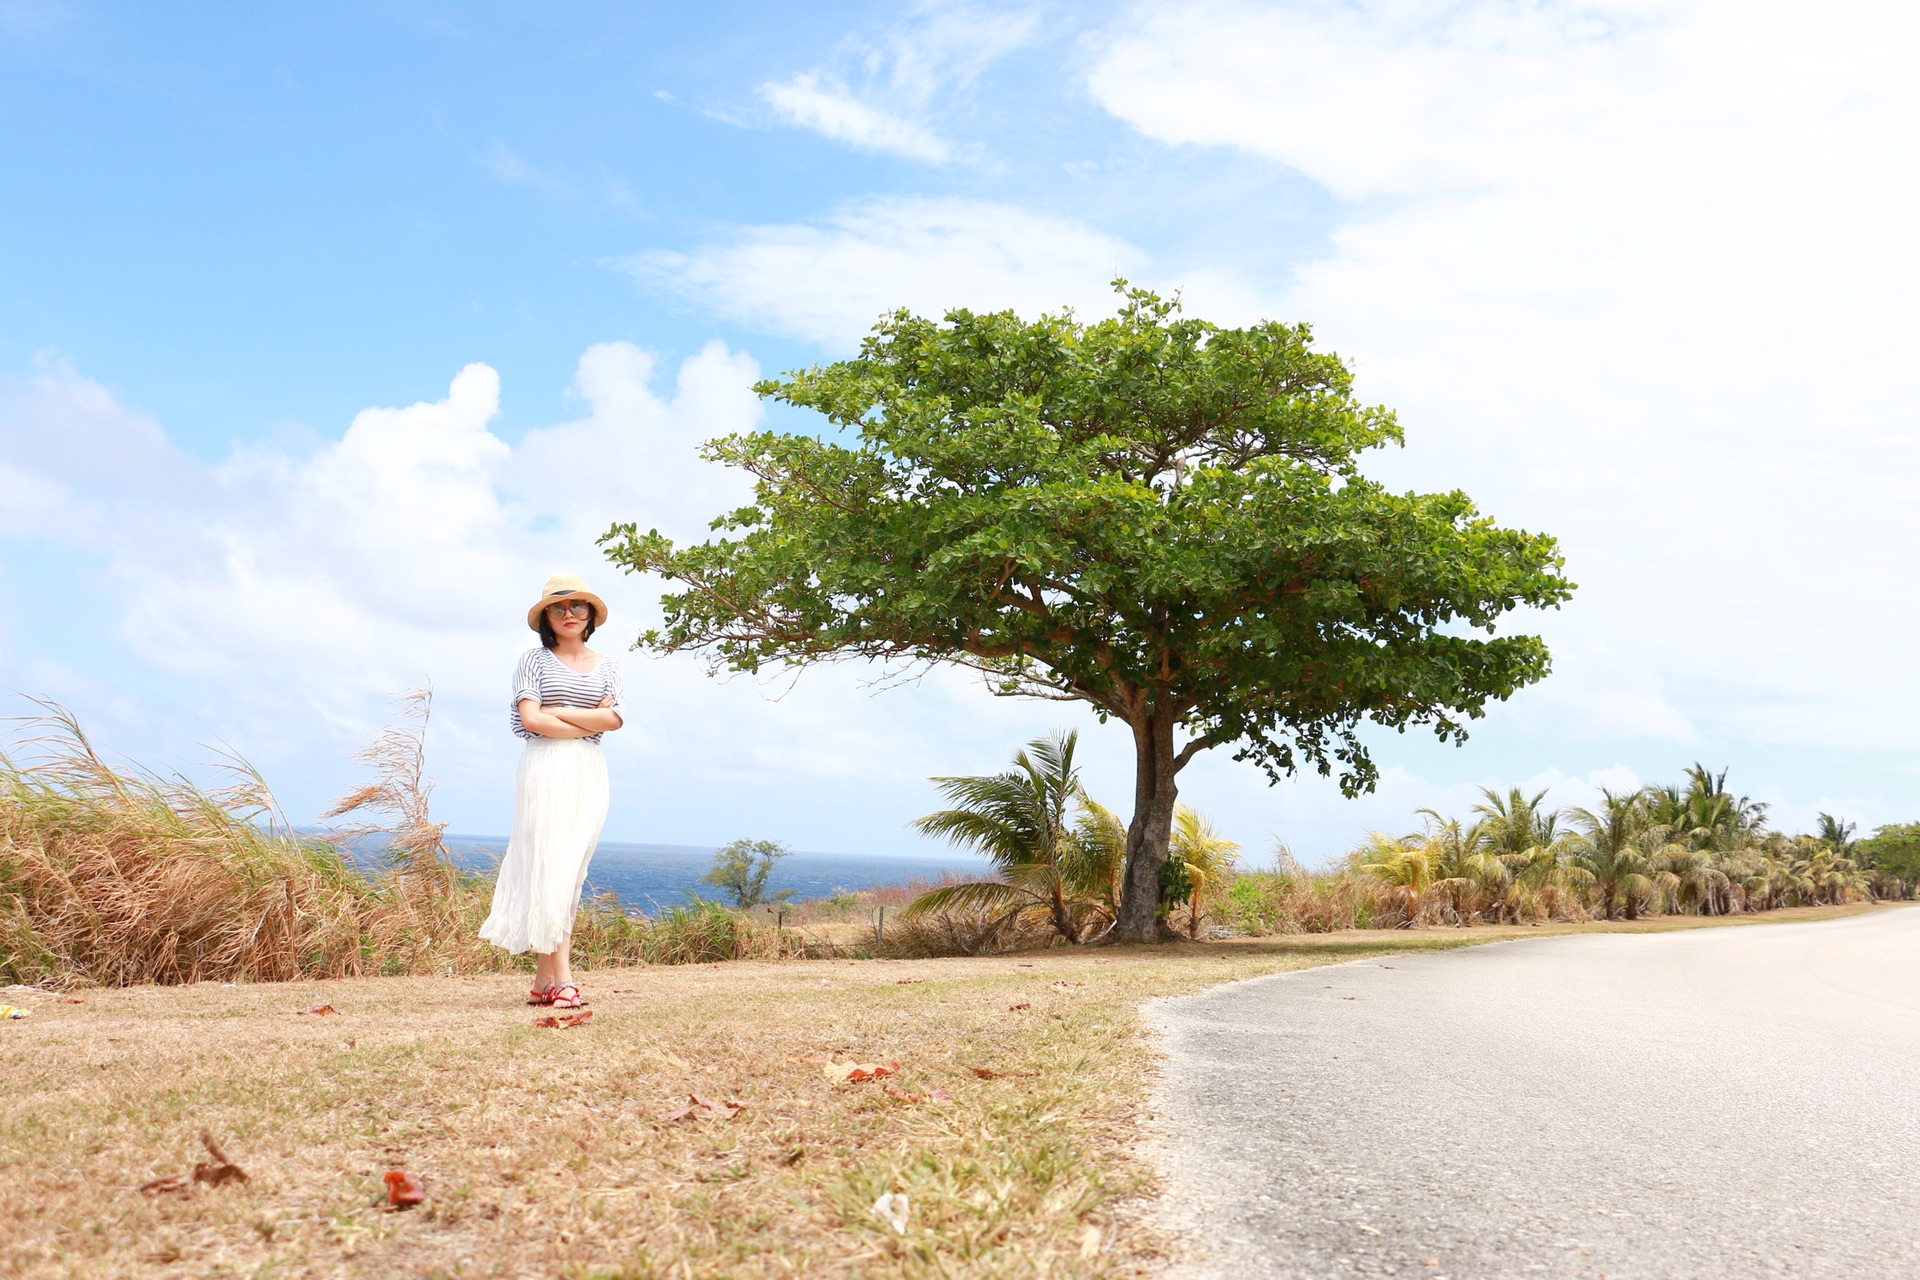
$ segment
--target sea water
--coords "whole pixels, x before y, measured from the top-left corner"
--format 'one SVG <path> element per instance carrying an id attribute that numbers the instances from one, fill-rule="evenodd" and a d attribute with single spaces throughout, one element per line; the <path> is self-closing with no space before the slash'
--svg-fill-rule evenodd
<path id="1" fill-rule="evenodd" d="M 599 844 L 590 865 L 586 893 L 613 892 L 625 907 L 651 914 L 700 897 L 726 901 L 725 891 L 702 882 L 701 877 L 711 869 L 717 848 L 603 841 Z M 992 868 L 982 860 L 962 854 L 917 854 L 860 855 L 797 851 L 776 862 L 768 882 L 769 893 L 792 889 L 796 899 L 816 899 L 873 887 L 937 882 L 944 873 L 963 879 L 985 878 Z M 501 837 L 450 835 L 443 841 L 459 866 L 491 873 L 504 853 L 507 841 Z"/>

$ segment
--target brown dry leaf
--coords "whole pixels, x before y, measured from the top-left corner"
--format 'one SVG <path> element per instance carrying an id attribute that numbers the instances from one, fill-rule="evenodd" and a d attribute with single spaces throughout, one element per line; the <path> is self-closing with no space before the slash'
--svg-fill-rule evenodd
<path id="1" fill-rule="evenodd" d="M 663 1121 L 673 1123 L 688 1119 L 707 1120 L 712 1119 L 731 1120 L 744 1109 L 744 1104 L 731 1100 L 717 1102 L 696 1093 L 688 1093 L 689 1105 L 676 1111 L 661 1114 L 659 1118 Z"/>
<path id="2" fill-rule="evenodd" d="M 329 1003 L 325 1003 L 306 1007 L 297 1010 L 297 1014 L 319 1016 L 336 1015 L 338 1011 Z"/>
<path id="3" fill-rule="evenodd" d="M 1003 1078 L 1007 1073 L 983 1066 L 971 1066 L 967 1068 L 977 1077 L 983 1079 L 992 1079 Z"/>
<path id="4" fill-rule="evenodd" d="M 1008 1005 L 1009 1011 L 1015 1011 L 1031 1009 L 1031 1001 L 1023 1001 Z"/>
<path id="5" fill-rule="evenodd" d="M 1056 980 L 1051 985 L 1055 987 L 1067 988 L 1068 987 L 1080 987 L 1086 984 L 1081 981 L 1076 981 Z"/>
<path id="6" fill-rule="evenodd" d="M 64 996 L 59 999 L 57 1003 L 70 1004 L 81 1004 L 85 1003 L 84 999 L 78 997 Z"/>
<path id="7" fill-rule="evenodd" d="M 882 1081 L 881 1089 L 886 1095 L 908 1103 L 917 1103 L 923 1100 L 926 1095 L 901 1089 L 889 1082 Z"/>
<path id="8" fill-rule="evenodd" d="M 905 978 L 896 980 L 896 985 L 910 985 L 924 982 L 924 979 L 918 978 Z"/>
<path id="9" fill-rule="evenodd" d="M 559 1029 L 584 1025 L 592 1016 L 592 1010 L 584 1010 L 574 1013 L 537 1017 L 532 1021 L 535 1027 Z"/>
<path id="10" fill-rule="evenodd" d="M 407 1171 L 395 1169 L 384 1174 L 384 1181 L 388 1189 L 388 1203 L 397 1208 L 409 1208 L 425 1201 L 424 1189 L 418 1178 Z"/>
<path id="11" fill-rule="evenodd" d="M 845 1083 L 859 1083 L 897 1073 L 899 1064 L 895 1062 L 882 1063 L 838 1062 L 829 1059 L 822 1067 L 823 1074 L 830 1080 Z"/>

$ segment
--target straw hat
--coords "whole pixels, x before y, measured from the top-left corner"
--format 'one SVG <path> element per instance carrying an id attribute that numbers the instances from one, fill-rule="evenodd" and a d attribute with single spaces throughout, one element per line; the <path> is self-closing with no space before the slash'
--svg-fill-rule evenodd
<path id="1" fill-rule="evenodd" d="M 548 579 L 538 602 L 529 609 L 527 617 L 529 628 L 538 632 L 541 615 L 550 603 L 578 598 L 590 601 L 595 610 L 594 625 L 597 629 L 605 624 L 608 614 L 607 606 L 600 597 L 587 590 L 582 578 L 572 574 L 559 574 Z"/>

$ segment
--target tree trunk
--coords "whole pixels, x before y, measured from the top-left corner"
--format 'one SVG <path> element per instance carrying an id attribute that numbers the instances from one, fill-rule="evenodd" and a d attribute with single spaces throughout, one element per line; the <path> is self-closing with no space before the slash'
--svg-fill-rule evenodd
<path id="1" fill-rule="evenodd" d="M 1161 870 L 1168 858 L 1172 823 L 1177 796 L 1173 716 L 1149 707 L 1132 726 L 1136 747 L 1136 791 L 1133 814 L 1128 831 L 1126 866 L 1116 931 L 1118 942 L 1143 943 L 1157 941 L 1157 920 Z"/>

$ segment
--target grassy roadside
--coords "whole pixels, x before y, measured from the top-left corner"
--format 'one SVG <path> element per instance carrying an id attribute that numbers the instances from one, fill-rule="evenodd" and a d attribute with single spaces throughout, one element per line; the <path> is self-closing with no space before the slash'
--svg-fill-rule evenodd
<path id="1" fill-rule="evenodd" d="M 1156 1242 L 1113 1207 L 1149 1180 L 1131 1152 L 1151 1061 L 1136 1009 L 1142 1000 L 1243 977 L 1372 956 L 1566 932 L 1647 931 L 1827 918 L 1873 908 L 1850 905 L 1716 919 L 1675 917 L 1625 924 L 1293 936 L 1169 948 L 1069 950 L 996 958 L 907 961 L 796 961 L 597 971 L 589 976 L 593 1022 L 564 1032 L 533 1028 L 515 975 L 85 990 L 73 1004 L 54 994 L 0 993 L 32 1016 L 0 1025 L 8 1104 L 0 1121 L 0 1258 L 12 1274 L 184 1276 L 1120 1276 L 1152 1269 Z M 141 1196 L 132 1188 L 205 1158 L 195 1135 L 208 1128 L 251 1180 L 179 1196 Z M 826 1059 L 898 1060 L 897 1093 L 828 1081 L 820 1064 Z M 429 1199 L 409 1213 L 384 1210 L 381 1174 L 397 1166 L 421 1176 Z M 692 1093 L 744 1105 L 733 1119 L 662 1120 Z M 912 1211 L 903 1235 L 872 1213 L 877 1196 L 904 1193 Z M 325 1001 L 338 1017 L 294 1013 Z"/>

